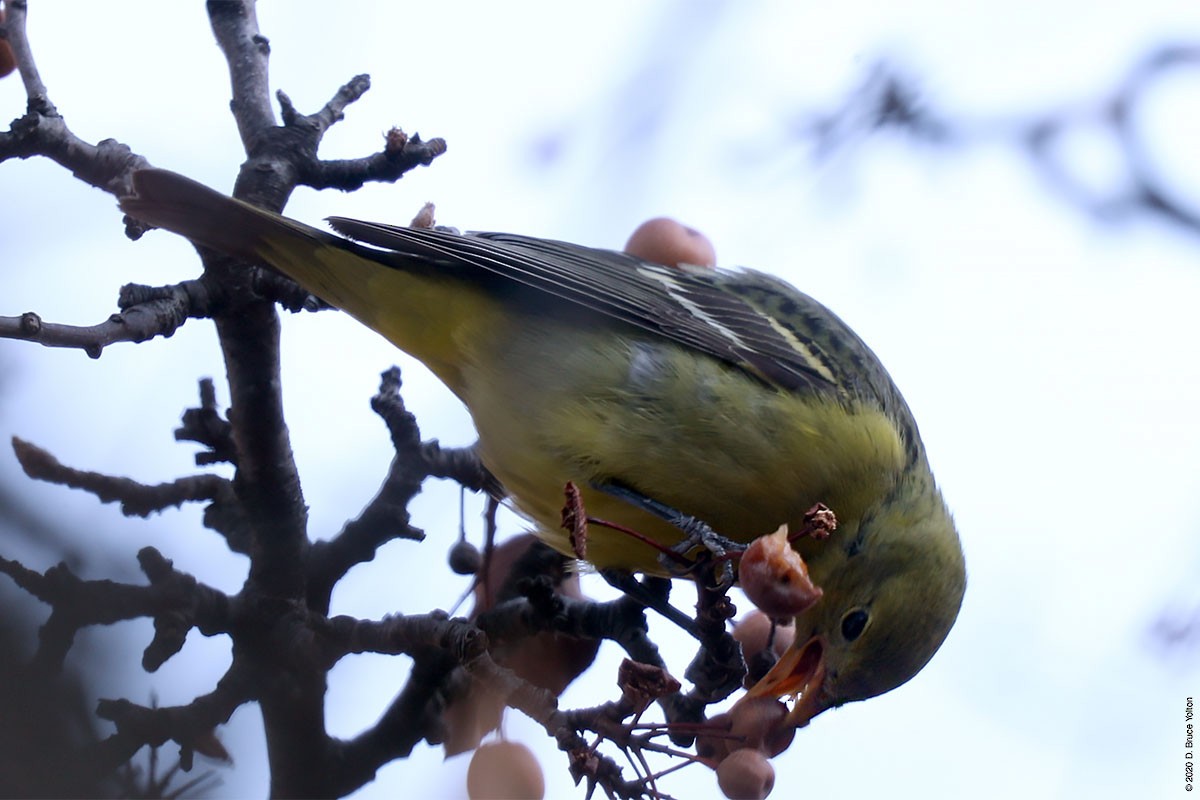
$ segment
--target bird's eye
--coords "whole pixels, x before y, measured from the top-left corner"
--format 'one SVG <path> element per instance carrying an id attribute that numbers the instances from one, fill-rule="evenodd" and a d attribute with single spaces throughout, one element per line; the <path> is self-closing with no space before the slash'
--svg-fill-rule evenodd
<path id="1" fill-rule="evenodd" d="M 869 619 L 868 612 L 863 608 L 851 610 L 843 617 L 841 625 L 841 631 L 842 635 L 846 641 L 851 642 L 857 639 L 862 633 Z"/>

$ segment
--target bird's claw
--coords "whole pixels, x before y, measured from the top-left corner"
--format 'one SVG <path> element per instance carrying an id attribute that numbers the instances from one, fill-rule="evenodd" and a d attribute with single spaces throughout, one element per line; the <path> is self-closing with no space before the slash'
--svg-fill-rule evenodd
<path id="1" fill-rule="evenodd" d="M 670 554 L 662 553 L 658 558 L 660 565 L 674 576 L 693 575 L 702 564 L 716 562 L 719 575 L 715 589 L 726 589 L 733 585 L 734 577 L 733 563 L 726 555 L 744 550 L 745 546 L 718 534 L 706 523 L 692 516 L 679 515 L 667 520 L 685 534 L 684 538 L 670 548 Z M 700 557 L 691 557 L 690 553 L 698 548 L 703 552 Z"/>
<path id="2" fill-rule="evenodd" d="M 655 515 L 674 526 L 684 534 L 684 538 L 671 547 L 662 549 L 658 557 L 659 564 L 671 575 L 677 577 L 696 575 L 704 565 L 717 562 L 720 575 L 716 588 L 722 590 L 731 587 L 734 581 L 733 565 L 727 556 L 731 553 L 740 553 L 746 546 L 718 534 L 705 522 L 645 495 L 636 490 L 618 483 L 605 482 L 592 484 L 595 488 L 622 499 Z M 690 555 L 697 548 L 702 552 L 697 558 Z"/>

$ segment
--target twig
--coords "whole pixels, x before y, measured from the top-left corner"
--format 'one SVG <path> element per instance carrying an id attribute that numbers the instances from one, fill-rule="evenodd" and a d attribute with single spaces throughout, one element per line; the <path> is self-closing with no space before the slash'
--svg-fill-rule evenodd
<path id="1" fill-rule="evenodd" d="M 185 502 L 208 501 L 233 501 L 233 490 L 228 481 L 216 475 L 196 475 L 153 486 L 140 483 L 129 479 L 75 469 L 64 465 L 46 450 L 14 436 L 12 440 L 13 449 L 25 473 L 31 478 L 83 490 L 95 495 L 102 503 L 119 502 L 122 513 L 128 516 L 148 517 L 150 513 L 181 505 Z"/>
<path id="2" fill-rule="evenodd" d="M 309 293 L 290 279 L 270 270 L 254 267 L 252 283 L 255 293 L 265 299 L 272 300 L 290 312 L 308 311 L 312 312 L 333 309 L 334 307 L 317 297 Z"/>
<path id="3" fill-rule="evenodd" d="M 336 794 L 343 796 L 373 780 L 378 769 L 393 759 L 407 757 L 423 738 L 434 745 L 442 741 L 442 713 L 448 703 L 457 695 L 461 695 L 470 681 L 468 674 L 444 654 L 432 651 L 415 653 L 413 667 L 402 690 L 375 724 L 351 740 L 337 745 L 339 763 L 343 765 Z"/>
<path id="4" fill-rule="evenodd" d="M 237 660 L 220 680 L 213 692 L 196 698 L 186 706 L 164 707 L 145 707 L 126 700 L 100 700 L 95 713 L 102 718 L 110 720 L 116 725 L 117 733 L 103 744 L 107 748 L 117 748 L 126 760 L 142 746 L 158 747 L 173 740 L 181 745 L 181 763 L 187 768 L 194 750 L 200 748 L 216 727 L 227 722 L 237 708 L 254 698 L 253 686 L 255 682 L 246 669 L 238 664 Z"/>
<path id="5" fill-rule="evenodd" d="M 211 313 L 211 297 L 202 281 L 194 280 L 166 287 L 149 287 L 131 284 L 122 288 L 118 303 L 122 310 L 101 323 L 89 327 L 45 322 L 36 313 L 28 312 L 18 317 L 0 317 L 0 338 L 24 339 L 50 347 L 81 348 L 90 358 L 99 358 L 106 346 L 119 342 L 143 342 L 159 336 L 170 337 L 187 319 L 208 317 Z"/>
<path id="6" fill-rule="evenodd" d="M 371 400 L 372 409 L 386 422 L 396 452 L 388 472 L 376 495 L 357 518 L 347 523 L 334 538 L 314 543 L 308 557 L 308 602 L 313 609 L 326 613 L 333 587 L 353 565 L 373 559 L 379 547 L 397 537 L 421 541 L 425 533 L 411 526 L 407 505 L 420 491 L 424 479 L 428 476 L 417 422 L 405 406 L 400 392 L 401 382 L 399 368 L 393 367 L 382 373 L 379 391 Z"/>
<path id="7" fill-rule="evenodd" d="M 281 113 L 285 125 L 292 126 L 309 125 L 321 136 L 331 127 L 344 118 L 345 109 L 364 95 L 370 88 L 370 76 L 361 73 L 339 88 L 336 94 L 319 111 L 309 115 L 300 114 L 286 93 L 278 91 L 276 96 L 281 108 Z"/>
<path id="8" fill-rule="evenodd" d="M 8 132 L 0 133 L 0 162 L 11 158 L 48 157 L 70 170 L 82 181 L 117 196 L 127 193 L 130 187 L 129 176 L 134 169 L 149 165 L 145 158 L 132 152 L 129 147 L 115 140 L 107 139 L 95 145 L 80 139 L 70 130 L 50 99 L 34 60 L 27 36 L 26 24 L 27 8 L 25 2 L 9 2 L 4 5 L 7 13 L 6 39 L 14 54 L 27 96 L 27 113 L 13 122 Z"/>
<path id="9" fill-rule="evenodd" d="M 430 440 L 421 444 L 421 458 L 430 477 L 445 478 L 453 480 L 470 491 L 483 491 L 494 498 L 502 498 L 507 494 L 500 483 L 481 462 L 474 446 L 465 447 L 443 448 L 437 440 Z"/>
<path id="10" fill-rule="evenodd" d="M 269 40 L 259 31 L 254 3 L 241 0 L 210 0 L 206 7 L 213 32 L 229 67 L 233 95 L 230 106 L 243 143 L 249 148 L 265 130 L 275 126 L 276 122 L 270 101 L 268 65 L 270 51 Z"/>
<path id="11" fill-rule="evenodd" d="M 360 188 L 367 182 L 394 182 L 416 167 L 430 165 L 434 159 L 446 152 L 447 145 L 444 139 L 437 137 L 424 142 L 417 133 L 407 137 L 398 129 L 392 129 L 383 150 L 372 155 L 355 159 L 319 161 L 309 163 L 301 174 L 301 183 L 317 189 L 333 188 L 348 191 Z"/>
<path id="12" fill-rule="evenodd" d="M 220 415 L 216 402 L 215 386 L 211 378 L 204 378 L 199 381 L 200 407 L 186 409 L 183 414 L 181 427 L 175 430 L 174 434 L 176 441 L 194 441 L 207 447 L 208 451 L 195 454 L 196 466 L 202 466 L 225 462 L 237 465 L 237 456 L 230 423 Z"/>
<path id="13" fill-rule="evenodd" d="M 0 572 L 9 575 L 23 590 L 52 606 L 51 615 L 40 631 L 40 645 L 34 659 L 35 668 L 58 672 L 77 631 L 86 626 L 111 624 L 118 621 L 147 616 L 156 618 L 156 636 L 144 654 L 143 665 L 148 669 L 156 669 L 180 647 L 187 628 L 196 627 L 207 635 L 228 631 L 231 623 L 227 597 L 222 593 L 200 584 L 190 575 L 174 570 L 172 562 L 149 546 L 138 553 L 139 564 L 150 580 L 150 586 L 133 586 L 105 580 L 86 581 L 75 576 L 65 564 L 60 564 L 41 574 L 14 561 L 0 558 Z"/>

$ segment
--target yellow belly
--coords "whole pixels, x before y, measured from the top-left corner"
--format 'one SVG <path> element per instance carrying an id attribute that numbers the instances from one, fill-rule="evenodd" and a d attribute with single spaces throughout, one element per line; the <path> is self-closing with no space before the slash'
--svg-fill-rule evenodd
<path id="1" fill-rule="evenodd" d="M 559 550 L 570 553 L 567 535 L 560 526 L 564 484 L 570 479 L 582 489 L 589 516 L 615 521 L 669 545 L 682 534 L 655 516 L 591 488 L 594 483 L 618 482 L 707 522 L 721 535 L 744 542 L 774 530 L 784 522 L 795 525 L 814 502 L 826 502 L 844 522 L 854 521 L 893 486 L 903 464 L 903 447 L 892 423 L 878 410 L 769 388 L 717 360 L 628 331 L 595 331 L 572 321 L 528 318 L 476 341 L 477 349 L 464 360 L 460 393 L 475 418 L 483 461 L 509 490 L 518 508 L 538 523 L 540 536 Z M 650 572 L 659 571 L 654 549 L 616 531 L 592 526 L 587 559 L 599 566 L 616 566 Z"/>

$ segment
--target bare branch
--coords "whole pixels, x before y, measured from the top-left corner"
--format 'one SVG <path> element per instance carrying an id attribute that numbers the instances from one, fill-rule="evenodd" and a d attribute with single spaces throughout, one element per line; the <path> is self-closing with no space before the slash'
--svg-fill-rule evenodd
<path id="1" fill-rule="evenodd" d="M 207 447 L 209 451 L 196 454 L 195 459 L 197 466 L 202 466 L 224 462 L 236 464 L 236 450 L 232 435 L 232 427 L 228 421 L 220 415 L 216 401 L 215 387 L 211 378 L 204 378 L 199 381 L 200 404 L 198 408 L 186 409 L 183 415 L 181 427 L 174 431 L 176 441 L 194 441 Z"/>
<path id="2" fill-rule="evenodd" d="M 361 73 L 342 86 L 331 100 L 319 111 L 310 115 L 303 115 L 298 112 L 288 95 L 281 90 L 276 93 L 285 126 L 293 127 L 304 125 L 311 126 L 319 138 L 333 125 L 344 118 L 344 112 L 347 107 L 362 97 L 370 87 L 370 76 Z"/>
<path id="3" fill-rule="evenodd" d="M 482 463 L 474 446 L 466 447 L 442 448 L 437 440 L 430 440 L 421 444 L 421 456 L 425 464 L 429 477 L 445 478 L 453 480 L 470 491 L 483 491 L 495 498 L 503 498 L 506 494 L 501 484 Z"/>
<path id="4" fill-rule="evenodd" d="M 436 615 L 390 617 L 375 623 L 340 617 L 331 620 L 325 641 L 338 644 L 333 652 L 412 653 L 417 660 L 412 678 L 379 724 L 342 746 L 339 761 L 347 767 L 341 792 L 349 792 L 373 778 L 375 771 L 389 760 L 406 755 L 421 736 L 436 738 L 440 723 L 438 718 L 448 698 L 463 690 L 461 666 L 474 680 L 484 683 L 509 706 L 518 709 L 539 723 L 558 740 L 561 748 L 578 754 L 587 750 L 587 744 L 570 725 L 570 718 L 558 710 L 554 694 L 531 684 L 496 663 L 486 651 L 487 637 L 469 623 Z"/>
<path id="5" fill-rule="evenodd" d="M 668 719 L 673 723 L 698 723 L 703 721 L 706 706 L 726 699 L 741 686 L 748 670 L 741 647 L 728 630 L 727 622 L 736 615 L 736 608 L 727 596 L 728 586 L 717 588 L 699 585 L 698 590 L 696 628 L 700 636 L 700 643 L 695 656 L 683 675 L 694 686 L 686 695 L 673 695 L 664 707 Z M 691 746 L 694 737 L 689 734 L 672 733 L 672 740 L 679 746 Z"/>
<path id="6" fill-rule="evenodd" d="M 424 142 L 417 133 L 410 137 L 398 129 L 394 129 L 388 133 L 384 151 L 358 159 L 323 161 L 316 161 L 302 166 L 298 182 L 316 189 L 333 188 L 348 191 L 356 190 L 369 182 L 393 182 L 418 166 L 428 166 L 437 157 L 446 152 L 447 146 L 444 139 L 438 137 Z"/>
<path id="7" fill-rule="evenodd" d="M 254 268 L 252 288 L 260 297 L 279 303 L 282 307 L 291 312 L 308 311 L 312 312 L 333 309 L 334 307 L 314 295 L 309 293 L 292 280 L 270 270 Z"/>
<path id="8" fill-rule="evenodd" d="M 188 318 L 204 318 L 210 315 L 211 298 L 205 283 L 199 279 L 163 287 L 150 287 L 131 284 L 122 288 L 118 304 L 122 310 L 101 323 L 89 327 L 45 322 L 35 312 L 28 312 L 18 317 L 0 317 L 0 338 L 24 339 L 50 347 L 79 348 L 92 358 L 99 358 L 106 346 L 119 342 L 140 343 L 159 336 L 170 337 Z"/>
<path id="9" fill-rule="evenodd" d="M 27 3 L 23 0 L 11 0 L 5 3 L 5 38 L 13 54 L 24 85 L 31 110 L 36 109 L 41 113 L 56 116 L 57 112 L 49 99 L 46 87 L 42 81 L 30 48 L 26 31 Z"/>
<path id="10" fill-rule="evenodd" d="M 435 745 L 443 740 L 442 714 L 448 702 L 465 690 L 470 681 L 468 674 L 443 654 L 431 651 L 424 653 L 415 653 L 413 666 L 404 687 L 375 724 L 351 740 L 341 743 L 339 761 L 344 767 L 339 795 L 345 795 L 373 780 L 378 769 L 394 759 L 408 757 L 416 745 L 424 739 Z"/>
<path id="11" fill-rule="evenodd" d="M 186 764 L 190 759 L 191 751 L 200 748 L 216 727 L 227 722 L 237 708 L 254 698 L 253 681 L 247 670 L 235 661 L 211 693 L 198 697 L 185 706 L 150 708 L 124 700 L 99 700 L 96 715 L 116 723 L 117 733 L 103 744 L 107 748 L 117 749 L 125 757 L 113 761 L 114 766 L 129 758 L 136 750 L 145 745 L 156 747 L 171 741 L 179 743 L 182 749 L 181 762 Z"/>
<path id="12" fill-rule="evenodd" d="M 407 411 L 400 393 L 401 382 L 399 369 L 393 366 L 382 374 L 379 392 L 371 399 L 372 409 L 383 418 L 388 427 L 396 452 L 386 477 L 377 494 L 356 519 L 348 523 L 334 539 L 313 543 L 308 560 L 309 607 L 326 613 L 333 586 L 356 564 L 371 560 L 380 546 L 395 538 L 422 540 L 425 534 L 411 526 L 407 505 L 419 492 L 424 479 L 429 475 L 423 455 L 419 428 L 414 417 Z"/>
<path id="13" fill-rule="evenodd" d="M 208 0 L 207 8 L 211 26 L 228 65 L 233 95 L 230 106 L 244 145 L 249 153 L 263 132 L 277 125 L 270 101 L 268 65 L 270 47 L 268 39 L 260 33 L 257 21 L 254 2 L 243 0 Z"/>
<path id="14" fill-rule="evenodd" d="M 13 449 L 25 473 L 32 478 L 83 490 L 93 494 L 103 503 L 120 502 L 123 515 L 147 517 L 150 513 L 181 505 L 185 502 L 208 501 L 233 502 L 233 489 L 228 481 L 216 475 L 196 475 L 152 486 L 128 479 L 66 467 L 47 451 L 14 436 L 12 440 Z"/>
<path id="15" fill-rule="evenodd" d="M 0 162 L 11 158 L 48 157 L 70 170 L 80 180 L 116 196 L 127 194 L 130 187 L 129 177 L 134 169 L 150 165 L 145 158 L 132 152 L 128 146 L 111 139 L 104 140 L 94 145 L 79 138 L 70 130 L 52 102 L 35 64 L 26 31 L 27 6 L 25 2 L 7 2 L 6 39 L 14 54 L 27 94 L 27 114 L 13 121 L 9 132 L 0 133 Z"/>
<path id="16" fill-rule="evenodd" d="M 79 138 L 68 128 L 62 117 L 32 110 L 15 120 L 7 133 L 0 133 L 0 162 L 15 157 L 45 156 L 71 171 L 77 179 L 117 197 L 128 194 L 131 189 L 130 176 L 134 170 L 150 166 L 150 162 L 124 144 L 112 139 L 106 139 L 95 145 Z"/>
<path id="17" fill-rule="evenodd" d="M 16 562 L 0 557 L 0 572 L 9 575 L 23 590 L 52 606 L 51 615 L 40 631 L 40 645 L 34 660 L 34 667 L 58 672 L 77 631 L 86 626 L 111 624 L 118 621 L 148 616 L 156 618 L 156 636 L 144 654 L 143 665 L 152 671 L 177 651 L 188 628 L 198 627 L 206 636 L 228 631 L 230 624 L 228 599 L 223 593 L 198 583 L 191 575 L 174 570 L 172 562 L 148 546 L 138 553 L 139 564 L 150 580 L 150 586 L 133 586 L 106 580 L 86 581 L 75 576 L 65 564 L 60 564 L 41 574 Z"/>
<path id="18" fill-rule="evenodd" d="M 314 630 L 320 638 L 325 661 L 330 666 L 346 655 L 370 652 L 384 654 L 412 654 L 430 650 L 436 650 L 448 653 L 457 663 L 464 664 L 486 653 L 487 636 L 474 625 L 462 619 L 452 618 L 439 610 L 428 614 L 388 616 L 379 621 L 361 620 L 346 616 L 333 617 L 326 620 L 322 617 L 313 617 Z"/>

